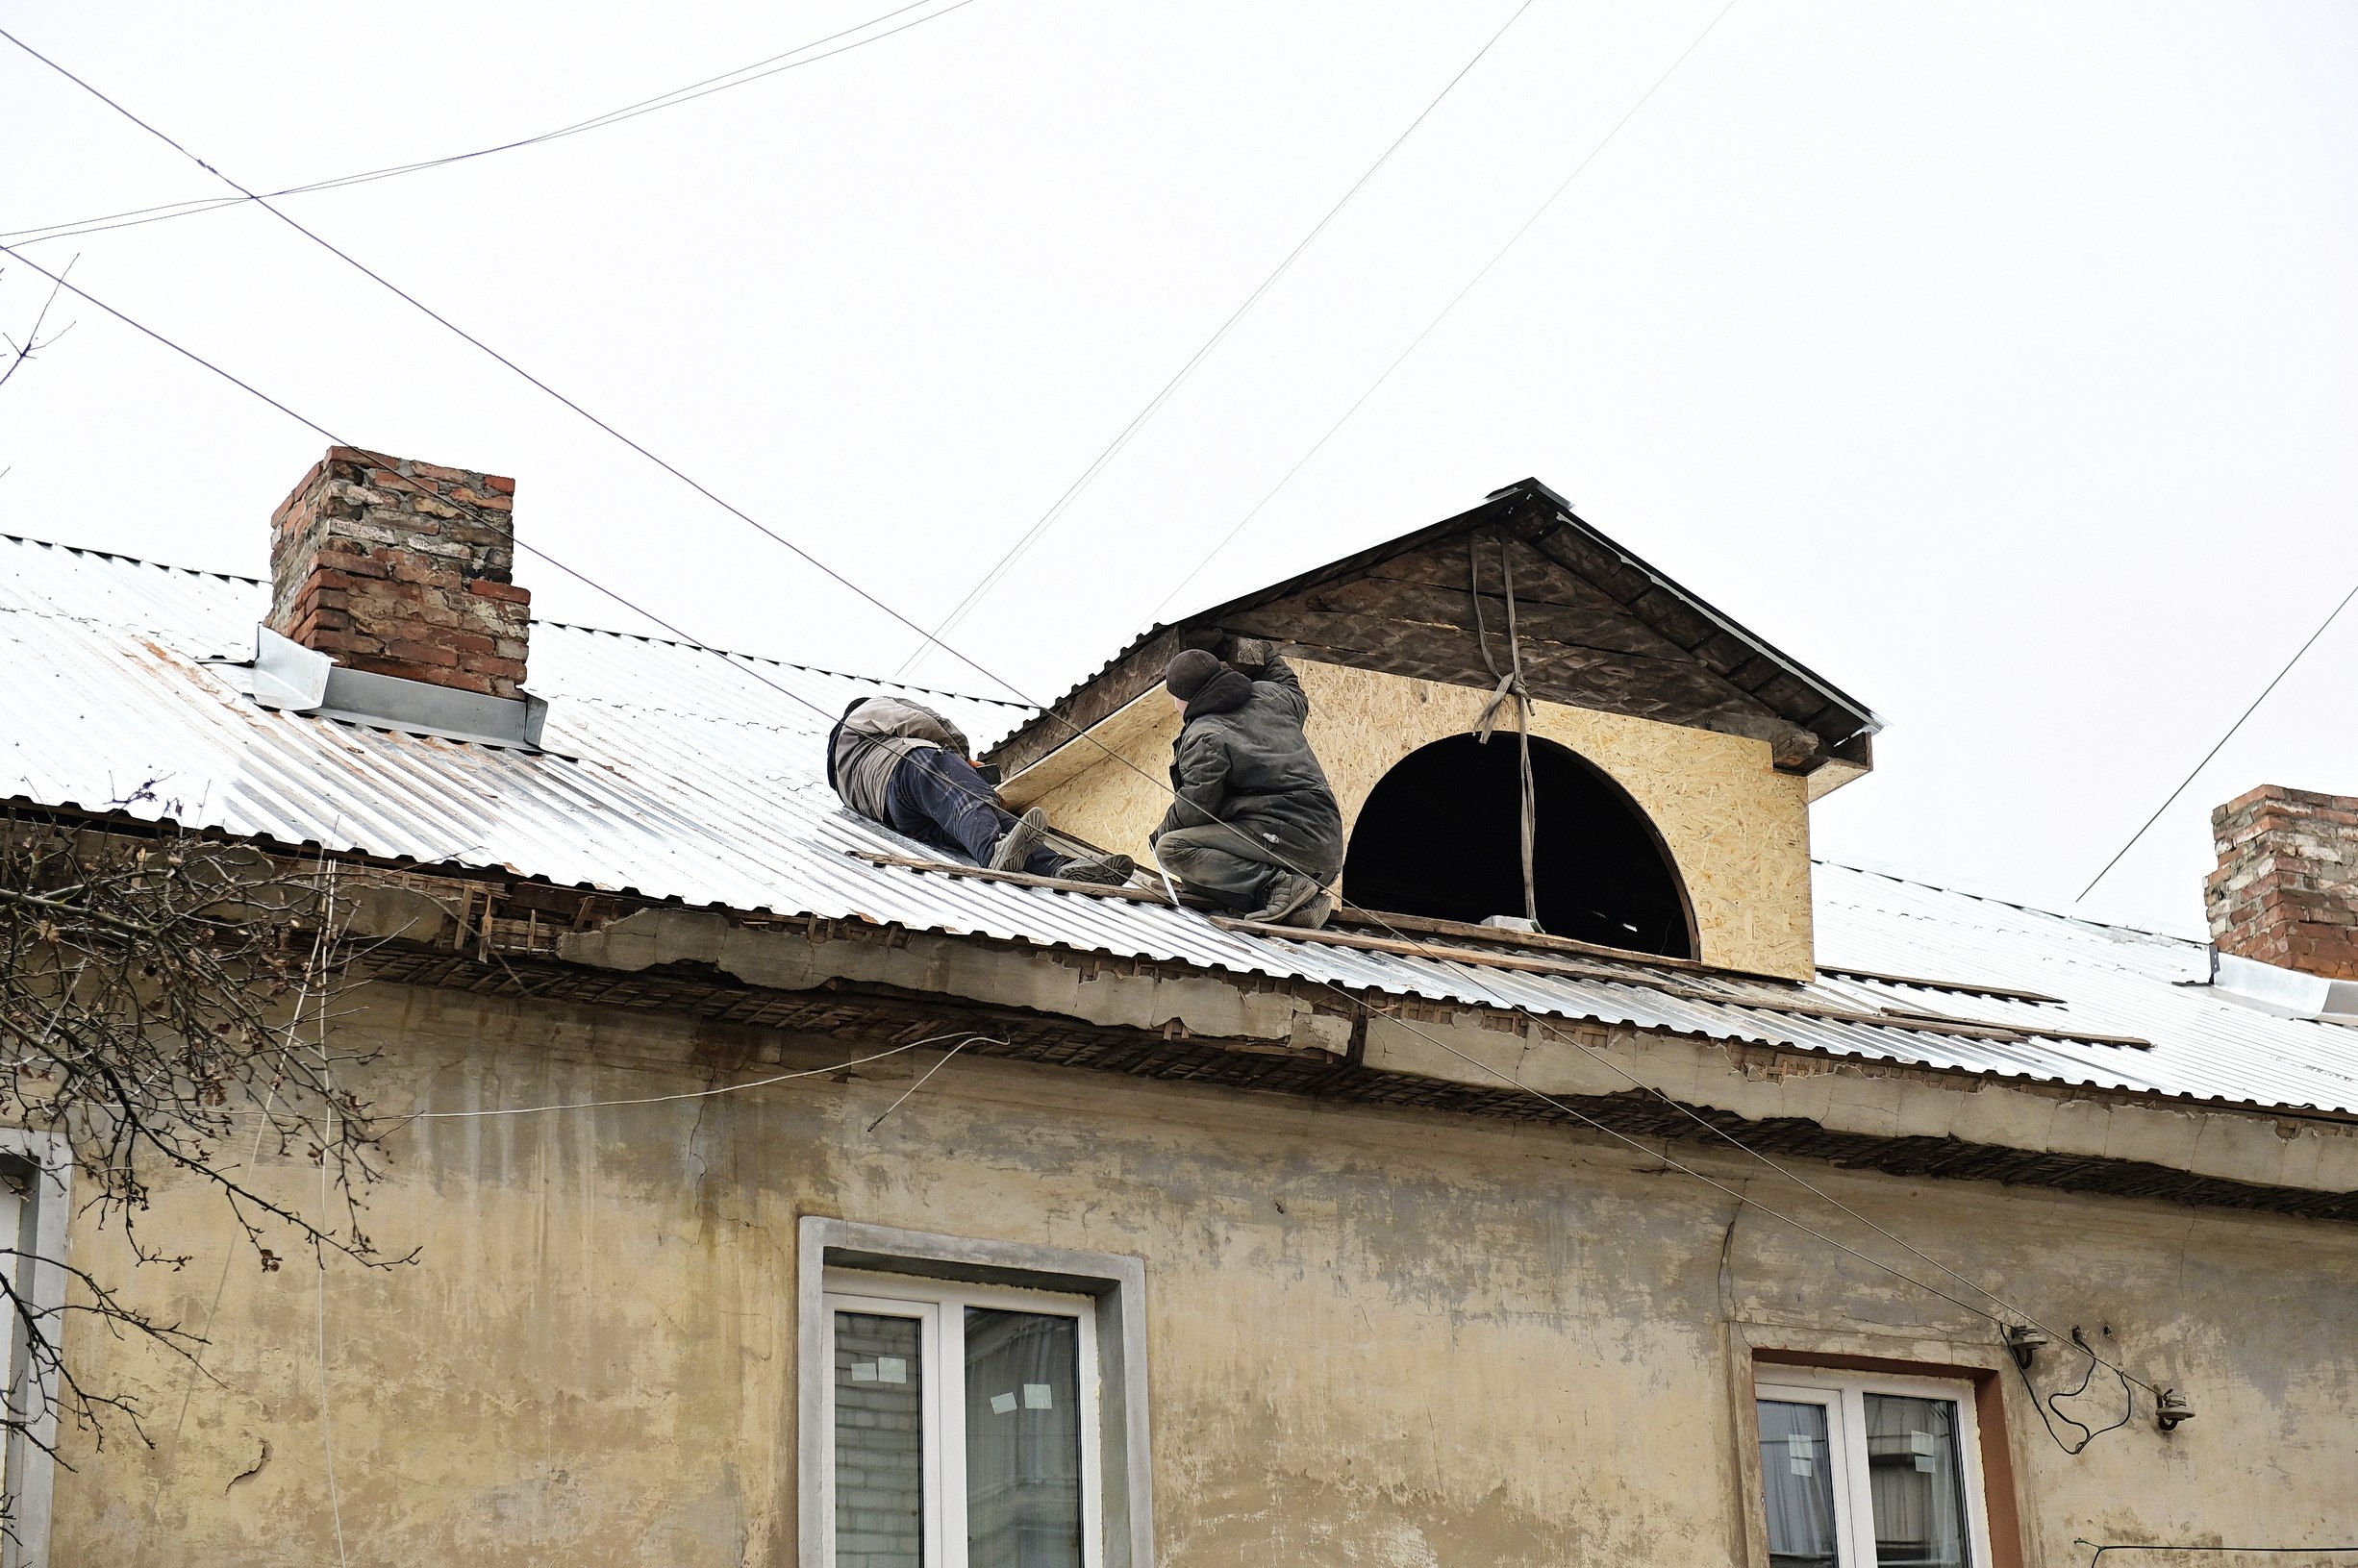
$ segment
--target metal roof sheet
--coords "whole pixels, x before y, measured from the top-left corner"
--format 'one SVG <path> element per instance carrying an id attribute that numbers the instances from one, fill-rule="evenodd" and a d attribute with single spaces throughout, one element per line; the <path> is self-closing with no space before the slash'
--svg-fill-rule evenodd
<path id="1" fill-rule="evenodd" d="M 2093 923 L 1857 868 L 1821 863 L 1816 883 L 1820 963 L 2051 994 L 2062 1006 L 1829 976 L 1805 988 L 1584 958 L 1606 979 L 1519 972 L 1225 931 L 1191 910 L 869 863 L 846 852 L 929 853 L 840 809 L 823 779 L 824 730 L 850 700 L 886 684 L 545 621 L 534 627 L 531 688 L 552 702 L 540 754 L 267 710 L 242 694 L 234 662 L 250 657 L 267 585 L 0 535 L 0 796 L 183 823 L 277 842 L 489 867 L 571 884 L 753 911 L 854 918 L 1307 980 L 1336 985 L 1980 1073 L 2283 1107 L 2358 1113 L 2358 1030 L 2259 1012 L 2209 988 L 2209 949 L 2184 937 Z M 1897 1007 L 2041 1036 L 1996 1040 L 1762 1008 L 1761 1001 L 1866 1013 Z M 980 742 L 1021 716 L 1009 705 L 928 695 Z M 2056 1029 L 2143 1036 L 2150 1051 L 2051 1036 Z"/>

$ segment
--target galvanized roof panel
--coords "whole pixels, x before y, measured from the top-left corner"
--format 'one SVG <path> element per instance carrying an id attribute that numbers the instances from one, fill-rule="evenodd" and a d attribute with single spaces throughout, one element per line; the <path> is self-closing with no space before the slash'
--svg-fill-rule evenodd
<path id="1" fill-rule="evenodd" d="M 2108 927 L 1857 868 L 1821 864 L 1817 883 L 1821 962 L 2047 993 L 2065 1007 L 1828 976 L 1806 989 L 1598 960 L 1599 979 L 1528 973 L 1233 932 L 1166 907 L 869 863 L 846 852 L 927 853 L 841 809 L 823 781 L 822 735 L 844 705 L 883 683 L 543 621 L 535 625 L 530 687 L 552 702 L 540 754 L 275 712 L 242 694 L 235 661 L 250 657 L 266 584 L 10 538 L 0 552 L 0 796 L 165 819 L 276 842 L 492 867 L 554 882 L 746 910 L 861 919 L 1308 980 L 1322 983 L 1971 1072 L 2294 1108 L 2358 1112 L 2358 1031 L 2257 1012 L 2208 987 L 2208 948 L 2183 937 Z M 1896 1007 L 2041 1036 L 2000 1040 L 1762 1008 L 1775 1000 L 1861 1013 Z M 1013 706 L 928 694 L 981 744 L 1021 715 Z M 2050 1036 L 2053 1029 L 2143 1036 L 2151 1051 Z"/>

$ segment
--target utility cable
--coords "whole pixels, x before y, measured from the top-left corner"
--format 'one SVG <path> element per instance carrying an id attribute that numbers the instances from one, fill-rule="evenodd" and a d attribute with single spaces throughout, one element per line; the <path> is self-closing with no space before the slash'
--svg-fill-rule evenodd
<path id="1" fill-rule="evenodd" d="M 75 285 L 65 282 L 15 248 L 0 242 L 0 254 L 12 256 L 58 282 L 68 291 L 164 347 L 238 387 L 339 447 L 365 454 L 362 448 L 211 361 L 147 326 Z M 685 646 L 714 655 L 740 673 L 807 709 L 832 725 L 839 715 L 750 666 L 741 657 L 690 635 L 687 632 L 539 548 L 515 538 L 515 547 L 589 586 L 628 610 L 675 635 Z M 395 460 L 385 458 L 389 469 Z M 427 494 L 425 486 L 413 486 Z"/>
<path id="2" fill-rule="evenodd" d="M 1723 20 L 1739 0 L 1729 0 L 1609 131 L 1585 155 L 1565 179 L 1359 396 L 1342 414 L 1212 549 L 1166 595 L 1154 611 L 1156 618 L 1217 558 L 1342 429 L 1532 229 Z"/>
<path id="3" fill-rule="evenodd" d="M 934 628 L 936 637 L 951 632 L 1066 510 L 1268 291 L 1530 7 L 1535 0 L 1524 0 L 1443 86 L 1441 90 L 1209 337 L 1131 419 L 1025 533 L 1016 539 Z M 923 659 L 929 644 L 921 643 L 904 660 L 894 676 L 905 676 Z"/>
<path id="4" fill-rule="evenodd" d="M 905 628 L 916 633 L 929 644 L 940 647 L 969 667 L 1020 697 L 1022 693 L 1011 684 L 941 641 L 921 625 L 903 614 L 871 591 L 835 568 L 786 535 L 777 532 L 724 498 L 688 473 L 564 394 L 386 278 L 253 192 L 111 98 L 63 67 L 32 50 L 12 36 L 0 30 L 0 37 L 5 37 L 63 75 L 122 116 L 165 143 L 230 187 L 252 200 L 265 212 L 413 307 L 427 317 L 476 348 L 529 384 L 729 513 L 786 549 L 829 579 Z M 20 251 L 1 242 L 0 252 L 17 257 L 47 276 L 62 282 L 58 274 L 50 273 Z M 67 283 L 68 289 L 86 299 L 91 298 L 87 293 Z M 275 400 L 264 398 L 284 411 L 293 412 Z M 177 349 L 177 345 L 152 333 L 148 335 Z M 109 312 L 128 322 L 130 318 L 117 311 Z M 322 428 L 305 418 L 304 423 L 314 429 Z M 544 560 L 551 560 L 543 552 L 534 551 Z"/>
<path id="5" fill-rule="evenodd" d="M 557 129 L 466 152 L 329 178 L 253 195 L 197 199 L 132 210 L 0 234 L 0 239 L 31 243 L 191 215 L 258 201 L 365 184 L 537 145 L 618 123 L 845 53 L 934 20 L 974 1 L 961 0 L 899 26 L 805 60 L 791 59 L 820 45 L 863 32 L 931 1 L 914 0 L 890 12 L 736 69 Z M 71 74 L 2 29 L 0 36 L 69 78 Z"/>
<path id="6" fill-rule="evenodd" d="M 394 1129 L 414 1121 L 531 1115 L 550 1112 L 649 1105 L 706 1099 L 801 1079 L 833 1075 L 953 1037 L 962 1032 L 953 1031 L 827 1066 L 794 1071 L 708 1089 L 633 1098 L 450 1111 L 418 1111 L 402 1118 Z M 960 1048 L 979 1037 L 969 1034 Z"/>
<path id="7" fill-rule="evenodd" d="M 2358 595 L 2358 585 L 2353 585 L 2267 685 L 2162 803 L 2081 891 L 2074 903 L 2084 900 L 2145 835 L 2245 723 Z"/>
<path id="8" fill-rule="evenodd" d="M 2107 1553 L 2154 1553 L 2346 1555 L 2358 1553 L 2358 1545 L 2333 1546 L 2247 1546 L 2194 1544 L 2098 1543 L 2076 1537 L 2073 1544 L 2096 1549 L 2089 1561 L 2089 1568 L 2094 1568 Z"/>
<path id="9" fill-rule="evenodd" d="M 1717 1182 L 1669 1156 L 1667 1151 L 1658 1151 L 1612 1127 L 1597 1118 L 1591 1116 L 1530 1085 L 1512 1074 L 1492 1064 L 1478 1059 L 1441 1039 L 1419 1026 L 1413 1019 L 1395 1018 L 1394 1022 L 1442 1052 L 1459 1059 L 1498 1080 L 1504 1084 L 1547 1106 L 1568 1117 L 1591 1128 L 1653 1158 L 1661 1160 L 1666 1166 L 1690 1176 L 1719 1192 L 1734 1199 L 1741 1204 L 1746 1204 L 1762 1212 L 1870 1265 L 1904 1282 L 1952 1304 L 1971 1314 L 1984 1319 L 2002 1329 L 2008 1326 L 2005 1319 L 1921 1280 L 1894 1265 L 1840 1241 L 1810 1226 L 1755 1199 Z M 1680 1109 L 1723 1139 L 1747 1153 L 1769 1168 L 1831 1203 L 1840 1209 L 1918 1257 L 1924 1258 L 2011 1312 L 2027 1324 L 2041 1328 L 2054 1337 L 2053 1332 L 2028 1314 L 1985 1287 L 1974 1283 L 1965 1277 L 1928 1257 L 1919 1250 L 1893 1235 L 1889 1231 L 1865 1219 L 1848 1207 L 1832 1199 L 1797 1174 L 1787 1169 L 1757 1150 L 1753 1150 L 1733 1136 L 1670 1098 L 1662 1090 L 1642 1081 L 1606 1056 L 1575 1038 L 1563 1033 L 1520 1006 L 1493 1000 L 1493 1005 L 1524 1018 L 1552 1037 L 1574 1044 L 1624 1078 Z M 303 415 L 203 357 L 132 318 L 76 286 L 65 286 L 78 296 L 139 332 L 153 340 L 207 369 L 316 433 L 324 436 L 339 445 L 350 446 L 334 432 Z M 1478 991 L 1487 994 L 1488 988 L 1487 982 L 1468 965 L 1451 958 L 1447 955 L 1414 937 L 1400 933 L 1384 918 L 1380 911 L 1363 910 L 1375 923 L 1392 932 L 1398 939 L 1422 951 L 1431 960 L 1456 969 L 1473 982 Z M 1158 779 L 1106 744 L 1103 739 L 1072 723 L 1061 715 L 1050 712 L 1051 716 L 1076 738 L 1087 741 L 1093 745 L 1109 759 L 1118 762 L 1146 781 L 1155 788 L 1166 793 L 1173 793 L 1166 782 Z M 534 555 L 572 576 L 626 608 L 676 632 L 678 628 L 669 628 L 669 623 L 655 617 L 620 595 L 559 561 L 542 551 L 531 550 Z M 1310 977 L 1302 977 L 1312 983 L 1331 992 L 1345 1003 L 1355 1008 L 1360 1006 L 1360 1000 L 1349 991 L 1336 983 Z M 823 714 L 824 710 L 798 694 L 763 679 L 757 672 L 746 670 L 747 673 L 802 705 Z M 0 244 L 0 254 L 16 255 L 46 276 L 56 276 L 4 244 Z M 1008 684 L 984 669 L 983 674 L 1004 685 Z M 2120 1369 L 2097 1356 L 2099 1361 L 2120 1373 Z M 1285 868 L 1305 875 L 1296 868 L 1287 864 Z M 687 637 L 685 633 L 679 633 L 685 639 L 693 643 L 696 639 Z M 1016 691 L 1016 696 L 1024 695 L 1011 684 L 1008 689 Z M 1740 999 L 1730 1005 L 1741 1007 Z M 743 669 L 732 659 L 732 664 Z M 518 548 L 529 548 L 519 543 Z M 1231 827 L 1233 832 L 1242 832 Z M 2096 1354 L 2091 1350 L 2092 1356 Z"/>
<path id="10" fill-rule="evenodd" d="M 968 703 L 1034 711 L 1032 703 L 1002 697 L 988 697 L 929 686 L 891 681 L 813 664 L 726 649 L 675 635 L 663 638 L 638 637 L 641 640 L 689 651 L 717 654 L 733 661 L 746 660 L 795 670 L 799 672 L 873 685 L 892 685 L 899 689 Z M 536 618 L 536 624 L 600 635 L 632 636 L 638 635 L 571 622 Z M 19 537 L 1 534 L 2 537 Z"/>
<path id="11" fill-rule="evenodd" d="M 873 1133 L 890 1115 L 918 1091 L 961 1051 L 972 1043 L 991 1043 L 1004 1046 L 1011 1043 L 1003 1039 L 969 1033 L 920 1077 L 867 1126 L 866 1132 Z"/>
<path id="12" fill-rule="evenodd" d="M 2078 1387 L 2043 1397 L 2030 1381 L 2027 1366 L 2018 1358 L 2016 1362 L 2020 1380 L 2050 1438 L 2069 1456 L 2077 1456 L 2097 1437 L 2127 1424 L 2135 1412 L 2135 1398 L 2128 1375 L 2117 1366 L 2110 1369 L 2120 1379 L 2127 1405 L 2120 1419 L 2102 1428 L 2093 1428 L 2061 1410 L 2060 1401 L 2084 1397 L 2101 1361 L 2080 1330 L 2076 1325 L 2071 1332 L 2070 1340 L 2091 1358 L 2089 1365 Z M 2082 1436 L 2076 1443 L 2064 1440 L 2055 1430 L 2056 1419 L 2080 1430 Z"/>

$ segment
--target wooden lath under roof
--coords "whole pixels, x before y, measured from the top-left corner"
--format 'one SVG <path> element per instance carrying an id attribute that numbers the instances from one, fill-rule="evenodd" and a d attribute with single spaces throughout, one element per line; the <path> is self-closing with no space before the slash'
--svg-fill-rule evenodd
<path id="1" fill-rule="evenodd" d="M 1807 774 L 1833 760 L 1849 776 L 1871 766 L 1870 738 L 1882 722 L 1865 707 L 1580 520 L 1562 498 L 1534 479 L 1496 491 L 1471 510 L 1146 633 L 1101 671 L 997 746 L 991 756 L 1010 775 L 1030 766 L 1154 686 L 1172 654 L 1232 633 L 1294 643 L 1316 660 L 1488 688 L 1507 662 L 1505 578 L 1511 575 L 1526 681 L 1536 698 L 1759 738 L 1772 745 L 1780 767 Z M 1489 662 L 1477 635 L 1477 612 L 1489 635 Z"/>

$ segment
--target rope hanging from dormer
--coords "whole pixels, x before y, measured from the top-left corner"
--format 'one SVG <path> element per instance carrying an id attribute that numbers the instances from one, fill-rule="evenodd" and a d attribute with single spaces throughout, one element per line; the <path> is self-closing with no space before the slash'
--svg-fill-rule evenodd
<path id="1" fill-rule="evenodd" d="M 1522 672 L 1517 607 L 1512 581 L 1510 541 L 1502 532 L 1498 538 L 1499 569 L 1505 605 L 1510 654 L 1509 668 L 1502 674 L 1490 650 L 1479 578 L 1478 537 L 1468 535 L 1469 595 L 1472 601 L 1478 645 L 1486 667 L 1497 684 L 1477 725 L 1476 739 L 1486 746 L 1499 722 L 1502 706 L 1513 700 L 1518 735 L 1520 804 L 1520 852 L 1526 920 L 1539 930 L 1535 872 L 1535 784 L 1530 751 L 1532 702 Z"/>

